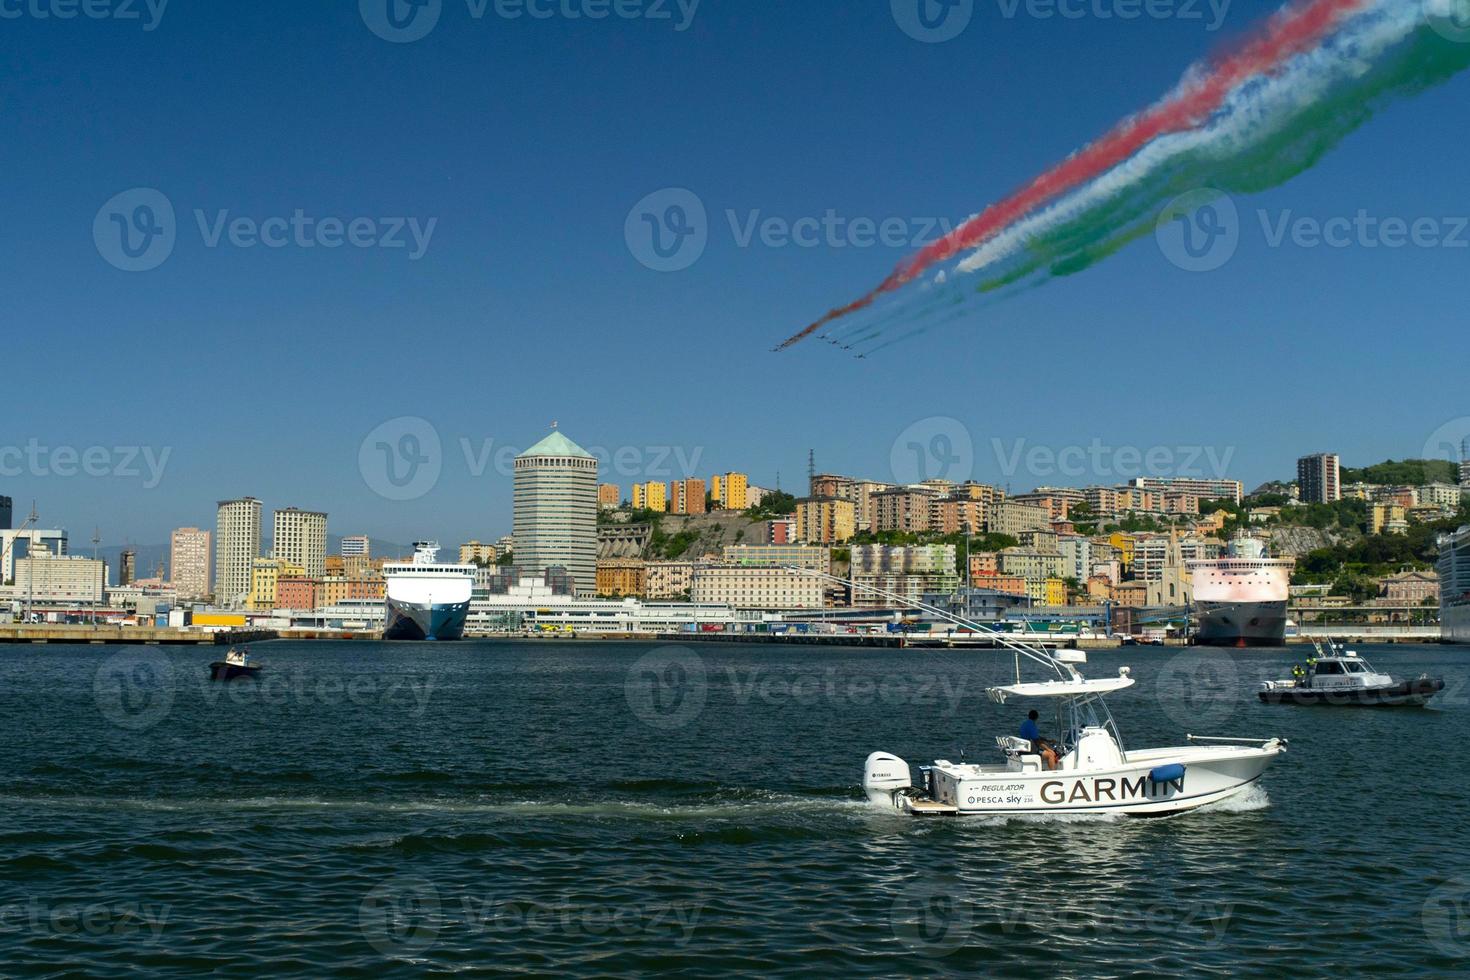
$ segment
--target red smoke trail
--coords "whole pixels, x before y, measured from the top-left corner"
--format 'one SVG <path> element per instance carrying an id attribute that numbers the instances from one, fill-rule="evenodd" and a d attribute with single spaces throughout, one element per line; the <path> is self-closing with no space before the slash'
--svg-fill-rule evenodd
<path id="1" fill-rule="evenodd" d="M 1278 69 L 1289 59 L 1317 45 L 1343 21 L 1367 8 L 1373 0 L 1308 0 L 1298 6 L 1285 8 L 1268 21 L 1262 32 L 1219 61 L 1201 78 L 1188 80 L 1178 92 L 1139 115 L 1127 119 L 1098 140 L 1034 179 L 1031 183 L 900 264 L 877 288 L 851 303 L 833 310 L 776 348 L 782 351 L 833 321 L 871 305 L 876 299 L 914 280 L 932 266 L 970 250 L 1042 204 L 1120 164 L 1158 136 L 1202 125 L 1223 103 L 1229 92 L 1251 77 Z"/>

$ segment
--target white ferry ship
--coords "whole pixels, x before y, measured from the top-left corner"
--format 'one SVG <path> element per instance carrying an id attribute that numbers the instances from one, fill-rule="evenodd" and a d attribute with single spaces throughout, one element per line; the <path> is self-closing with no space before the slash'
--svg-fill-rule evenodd
<path id="1" fill-rule="evenodd" d="M 459 640 L 463 637 L 471 600 L 476 566 L 468 564 L 439 564 L 436 559 L 440 548 L 437 542 L 417 542 L 412 562 L 384 565 L 386 586 L 384 640 L 441 641 Z"/>
<path id="2" fill-rule="evenodd" d="M 1295 563 L 1292 559 L 1269 558 L 1264 542 L 1257 538 L 1241 537 L 1231 542 L 1226 556 L 1216 559 L 1190 561 L 1186 563 L 1191 574 L 1193 595 L 1198 622 L 1197 641 L 1200 645 L 1241 647 L 1254 646 L 1282 646 L 1285 640 L 1290 582 Z"/>
<path id="3" fill-rule="evenodd" d="M 1470 643 L 1470 525 L 1465 525 L 1452 534 L 1439 536 L 1439 556 L 1437 565 L 1440 582 L 1441 641 L 1452 643 Z"/>

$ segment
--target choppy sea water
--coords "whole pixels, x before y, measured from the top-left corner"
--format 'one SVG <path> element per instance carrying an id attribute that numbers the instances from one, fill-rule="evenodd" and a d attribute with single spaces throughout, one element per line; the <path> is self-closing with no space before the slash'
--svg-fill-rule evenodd
<path id="1" fill-rule="evenodd" d="M 1247 797 L 1167 820 L 910 820 L 869 808 L 858 786 L 865 755 L 882 748 L 917 764 L 940 758 L 990 760 L 995 735 L 1013 732 L 1025 708 L 989 702 L 983 689 L 1011 674 L 1010 658 L 991 652 L 856 651 L 779 646 L 579 643 L 267 644 L 253 650 L 269 667 L 261 683 L 212 684 L 204 678 L 217 650 L 0 646 L 0 975 L 183 975 L 417 976 L 425 973 L 874 975 L 959 974 L 1029 977 L 1298 975 L 1454 975 L 1470 967 L 1470 647 L 1363 647 L 1366 656 L 1395 675 L 1444 675 L 1449 687 L 1433 709 L 1404 711 L 1263 706 L 1253 694 L 1261 679 L 1285 676 L 1302 651 L 1125 650 L 1090 654 L 1093 677 L 1130 665 L 1139 684 L 1111 701 L 1128 745 L 1179 744 L 1185 733 L 1290 738 L 1290 751 Z"/>

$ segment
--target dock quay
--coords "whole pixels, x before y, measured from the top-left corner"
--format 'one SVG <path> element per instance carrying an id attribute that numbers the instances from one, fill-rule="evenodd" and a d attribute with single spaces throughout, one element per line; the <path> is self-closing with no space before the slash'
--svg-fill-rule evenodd
<path id="1" fill-rule="evenodd" d="M 242 630 L 215 632 L 185 629 L 107 625 L 65 624 L 13 624 L 0 627 L 0 644 L 80 644 L 103 645 L 225 645 L 260 642 L 278 638 L 278 632 L 269 630 Z"/>

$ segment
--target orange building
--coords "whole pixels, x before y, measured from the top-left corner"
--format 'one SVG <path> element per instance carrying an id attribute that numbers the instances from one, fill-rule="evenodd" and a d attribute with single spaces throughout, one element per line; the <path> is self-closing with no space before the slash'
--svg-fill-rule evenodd
<path id="1" fill-rule="evenodd" d="M 690 478 L 680 481 L 676 481 L 670 484 L 669 513 L 685 515 L 706 513 L 706 482 L 697 478 Z"/>

